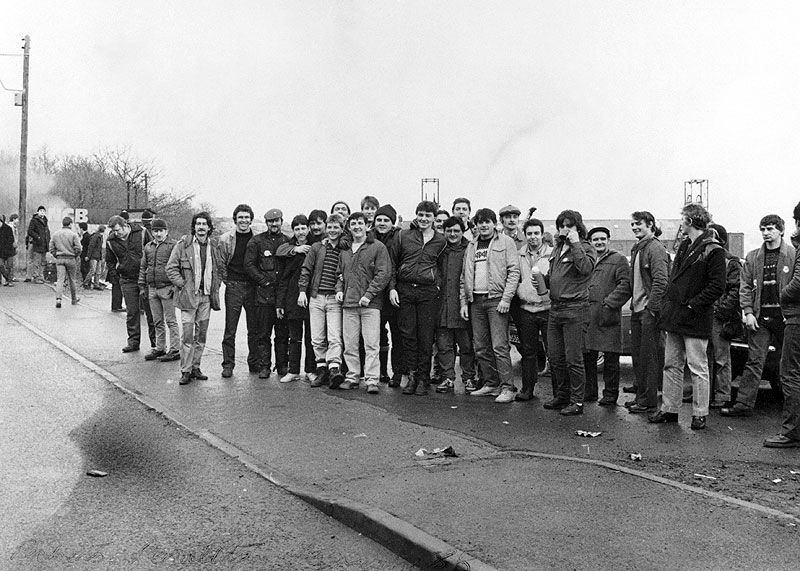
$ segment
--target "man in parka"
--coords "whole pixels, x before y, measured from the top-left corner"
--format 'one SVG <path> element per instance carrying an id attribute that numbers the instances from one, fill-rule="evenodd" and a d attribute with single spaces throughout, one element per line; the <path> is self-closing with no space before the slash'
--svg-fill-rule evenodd
<path id="1" fill-rule="evenodd" d="M 214 229 L 210 214 L 206 212 L 199 212 L 192 217 L 191 235 L 183 236 L 173 249 L 166 267 L 166 273 L 175 288 L 174 302 L 176 307 L 181 310 L 182 336 L 180 353 L 181 357 L 181 378 L 178 384 L 185 385 L 194 380 L 205 380 L 209 378 L 199 369 L 205 345 L 211 310 L 220 311 L 219 289 L 221 281 L 218 268 L 221 262 L 218 242 L 209 238 Z"/>
<path id="2" fill-rule="evenodd" d="M 43 274 L 45 263 L 45 256 L 48 250 L 50 239 L 50 233 L 48 225 L 47 212 L 45 206 L 39 206 L 28 225 L 26 243 L 28 246 L 28 260 L 26 282 L 32 281 L 39 284 L 44 283 Z"/>
<path id="3" fill-rule="evenodd" d="M 630 270 L 627 260 L 623 255 L 609 247 L 610 231 L 607 227 L 595 227 L 590 230 L 587 236 L 596 252 L 597 257 L 589 288 L 589 321 L 586 336 L 586 351 L 584 355 L 584 361 L 586 373 L 586 388 L 584 402 L 594 402 L 598 397 L 597 367 L 598 353 L 602 352 L 604 356 L 603 373 L 604 387 L 603 396 L 599 404 L 605 406 L 616 406 L 619 393 L 620 368 L 619 361 L 622 349 L 621 311 L 623 306 L 631 297 Z"/>
<path id="4" fill-rule="evenodd" d="M 154 219 L 151 224 L 154 239 L 144 246 L 138 281 L 140 289 L 147 291 L 149 304 L 153 318 L 156 335 L 156 347 L 143 358 L 149 361 L 157 359 L 162 362 L 174 361 L 180 358 L 180 345 L 178 327 L 173 299 L 174 287 L 166 272 L 166 266 L 176 242 L 174 239 L 168 237 L 167 223 L 161 219 Z M 169 352 L 166 343 L 167 329 L 169 333 Z"/>

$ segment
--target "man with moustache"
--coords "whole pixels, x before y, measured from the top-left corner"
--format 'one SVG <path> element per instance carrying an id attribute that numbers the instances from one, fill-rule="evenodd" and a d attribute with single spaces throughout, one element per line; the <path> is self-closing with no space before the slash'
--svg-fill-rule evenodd
<path id="1" fill-rule="evenodd" d="M 210 214 L 206 212 L 199 212 L 192 217 L 191 234 L 183 236 L 173 249 L 166 267 L 166 273 L 175 288 L 174 305 L 181 310 L 182 335 L 180 352 L 181 364 L 181 374 L 180 385 L 185 385 L 195 380 L 205 380 L 209 378 L 199 369 L 206 341 L 211 310 L 220 311 L 219 289 L 220 281 L 219 267 L 221 262 L 218 242 L 209 238 L 214 229 Z"/>
<path id="2" fill-rule="evenodd" d="M 248 275 L 256 285 L 255 301 L 256 315 L 256 337 L 255 344 L 258 348 L 257 362 L 260 367 L 259 378 L 266 379 L 270 377 L 272 372 L 272 335 L 274 329 L 275 335 L 274 346 L 276 368 L 279 377 L 285 376 L 288 371 L 288 329 L 284 320 L 279 320 L 277 314 L 277 300 L 278 270 L 277 251 L 280 246 L 287 243 L 290 239 L 282 232 L 283 214 L 280 209 L 274 208 L 267 211 L 264 218 L 267 226 L 267 231 L 253 236 L 248 243 L 245 250 L 244 265 Z"/>
<path id="3" fill-rule="evenodd" d="M 221 279 L 225 285 L 225 328 L 222 344 L 223 355 L 222 366 L 222 378 L 231 378 L 235 365 L 235 340 L 242 309 L 245 313 L 248 344 L 248 354 L 247 361 L 250 372 L 260 373 L 260 349 L 258 343 L 259 324 L 257 320 L 257 311 L 255 303 L 256 285 L 249 275 L 245 266 L 245 254 L 247 246 L 253 235 L 251 227 L 254 215 L 251 207 L 246 204 L 238 204 L 233 212 L 234 229 L 223 234 L 219 240 L 220 255 L 221 259 L 220 270 Z"/>
<path id="4" fill-rule="evenodd" d="M 513 240 L 518 251 L 525 246 L 526 241 L 523 234 L 518 227 L 519 219 L 521 212 L 516 206 L 510 205 L 502 207 L 499 213 L 500 218 L 503 229 L 503 233 Z"/>

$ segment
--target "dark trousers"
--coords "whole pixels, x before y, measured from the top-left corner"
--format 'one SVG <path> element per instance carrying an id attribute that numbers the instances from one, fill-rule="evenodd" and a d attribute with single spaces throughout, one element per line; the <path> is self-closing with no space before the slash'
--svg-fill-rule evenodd
<path id="1" fill-rule="evenodd" d="M 381 374 L 388 373 L 387 369 L 384 364 L 384 358 L 388 363 L 390 354 L 391 364 L 393 374 L 407 374 L 405 363 L 403 357 L 403 343 L 398 321 L 398 314 L 395 308 L 386 309 L 385 306 L 381 312 L 380 337 L 381 367 Z M 383 302 L 386 306 L 390 303 L 387 301 Z M 389 341 L 389 334 L 391 334 L 391 344 Z"/>
<path id="2" fill-rule="evenodd" d="M 117 273 L 109 271 L 106 277 L 112 286 L 111 301 L 111 310 L 122 309 L 123 299 L 123 295 L 120 283 L 120 279 Z"/>
<path id="3" fill-rule="evenodd" d="M 520 344 L 521 361 L 522 391 L 528 393 L 532 393 L 538 380 L 538 358 L 540 333 L 546 346 L 547 342 L 547 332 L 549 316 L 549 311 L 544 311 L 533 313 L 518 308 L 512 316 L 516 325 Z M 557 391 L 554 377 L 552 377 L 553 389 L 553 396 Z"/>
<path id="4" fill-rule="evenodd" d="M 588 318 L 588 304 L 571 304 L 557 307 L 554 303 L 549 311 L 548 330 L 548 341 L 551 370 L 556 388 L 554 398 L 573 404 L 583 404 L 585 385 L 585 375 L 583 355 L 584 345 L 584 332 L 585 324 Z"/>
<path id="5" fill-rule="evenodd" d="M 794 323 L 787 323 L 784 329 L 782 351 L 780 366 L 780 375 L 784 399 L 781 432 L 784 436 L 796 440 L 800 440 L 800 324 Z"/>
<path id="6" fill-rule="evenodd" d="M 619 396 L 620 364 L 620 354 L 611 352 L 603 352 L 604 356 L 603 373 L 604 387 L 603 396 L 615 399 Z M 599 351 L 589 350 L 584 355 L 584 364 L 586 377 L 585 400 L 592 401 L 597 399 L 598 395 L 597 363 Z"/>
<path id="7" fill-rule="evenodd" d="M 432 350 L 435 334 L 435 324 L 439 315 L 439 292 L 437 286 L 419 286 L 415 287 L 408 284 L 398 284 L 398 292 L 400 300 L 400 305 L 398 313 L 398 322 L 403 342 L 403 354 L 408 372 L 416 372 L 419 381 L 430 381 L 430 375 Z"/>
<path id="8" fill-rule="evenodd" d="M 737 402 L 751 408 L 755 406 L 758 391 L 764 367 L 770 344 L 777 348 L 782 346 L 784 338 L 784 323 L 782 319 L 776 318 L 765 318 L 760 316 L 757 321 L 758 329 L 754 332 L 747 329 L 748 347 L 748 359 L 743 372 L 739 380 L 739 386 L 737 396 Z"/>
<path id="9" fill-rule="evenodd" d="M 470 324 L 465 322 L 467 327 L 461 328 L 452 328 L 438 327 L 437 332 L 437 353 L 436 358 L 439 365 L 440 374 L 442 379 L 455 380 L 455 346 L 458 346 L 459 363 L 462 373 L 461 377 L 463 381 L 475 379 L 474 350 L 472 344 L 472 338 L 469 333 Z"/>
<path id="10" fill-rule="evenodd" d="M 272 369 L 272 334 L 274 329 L 275 337 L 274 343 L 275 349 L 275 365 L 280 372 L 288 368 L 288 328 L 284 319 L 277 319 L 276 307 L 274 303 L 266 305 L 256 305 L 256 314 L 257 330 L 256 341 L 258 348 L 259 361 L 261 368 Z"/>
<path id="11" fill-rule="evenodd" d="M 140 312 L 143 307 L 146 315 L 151 346 L 155 348 L 156 342 L 156 335 L 154 322 L 149 302 L 142 303 L 142 292 L 136 280 L 132 280 L 124 278 L 119 279 L 121 291 L 125 301 L 127 316 L 126 323 L 128 338 L 128 345 L 136 347 L 140 346 L 141 334 L 141 319 Z"/>
<path id="12" fill-rule="evenodd" d="M 658 391 L 662 381 L 664 362 L 664 347 L 662 339 L 662 334 L 657 325 L 657 318 L 645 309 L 644 311 L 631 313 L 631 348 L 636 390 L 636 402 L 642 406 L 653 407 L 658 405 Z"/>
<path id="13" fill-rule="evenodd" d="M 289 319 L 285 321 L 288 328 L 288 372 L 294 374 L 300 374 L 300 368 L 301 354 L 303 347 L 305 351 L 304 368 L 304 373 L 311 373 L 316 371 L 315 355 L 311 339 L 310 319 L 307 314 L 304 319 Z"/>
<path id="14" fill-rule="evenodd" d="M 231 281 L 226 283 L 225 294 L 225 327 L 222 345 L 223 358 L 222 367 L 235 368 L 235 340 L 242 309 L 244 309 L 246 321 L 248 345 L 248 355 L 247 360 L 250 370 L 259 370 L 259 348 L 257 342 L 258 325 L 255 304 L 255 285 L 249 282 L 239 281 Z"/>

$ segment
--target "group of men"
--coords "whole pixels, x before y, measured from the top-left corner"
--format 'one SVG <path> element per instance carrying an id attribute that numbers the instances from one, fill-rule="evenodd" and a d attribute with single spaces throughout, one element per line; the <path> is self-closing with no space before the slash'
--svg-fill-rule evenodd
<path id="1" fill-rule="evenodd" d="M 234 229 L 215 239 L 209 213 L 195 214 L 189 235 L 173 241 L 163 220 L 153 220 L 147 228 L 118 216 L 110 218 L 105 261 L 118 278 L 127 309 L 128 341 L 124 353 L 140 349 L 140 296 L 146 291 L 152 348 L 145 360 L 181 360 L 181 384 L 208 377 L 199 370 L 211 309 L 220 310 L 219 287 L 224 282 L 225 327 L 221 376 L 231 378 L 235 365 L 235 337 L 242 311 L 246 314 L 249 370 L 262 378 L 271 377 L 274 365 L 282 384 L 306 377 L 312 387 L 355 388 L 363 378 L 368 393 L 379 393 L 381 381 L 409 395 L 426 395 L 435 380 L 437 392 L 453 391 L 456 379 L 455 359 L 458 355 L 464 389 L 474 397 L 489 396 L 499 403 L 531 400 L 545 349 L 552 379 L 552 397 L 543 407 L 567 415 L 581 415 L 586 401 L 616 407 L 620 393 L 621 310 L 630 303 L 635 397 L 624 404 L 632 414 L 647 414 L 650 423 L 675 423 L 690 378 L 692 389 L 692 429 L 705 429 L 710 407 L 727 416 L 750 416 L 769 344 L 782 345 L 781 378 L 785 399 L 783 432 L 764 441 L 768 447 L 800 447 L 800 265 L 792 245 L 783 240 L 784 221 L 773 214 L 761 219 L 762 247 L 748 254 L 744 265 L 726 250 L 727 233 L 700 204 L 687 204 L 681 211 L 682 240 L 673 260 L 658 237 L 661 233 L 651 212 L 637 211 L 631 215 L 631 229 L 637 240 L 629 259 L 609 247 L 611 231 L 604 227 L 586 228 L 579 212 L 567 209 L 557 216 L 555 242 L 547 244 L 544 224 L 530 213 L 520 229 L 520 210 L 510 204 L 498 212 L 482 207 L 473 216 L 468 198 L 455 199 L 451 215 L 432 202 L 420 201 L 408 229 L 400 228 L 395 208 L 367 195 L 357 212 L 340 200 L 329 210 L 292 217 L 290 236 L 283 232 L 283 212 L 275 207 L 265 213 L 266 232 L 253 233 L 253 209 L 242 203 L 233 212 Z M 740 334 L 743 320 L 751 350 L 736 402 L 731 402 L 730 340 Z M 74 271 L 66 259 L 81 246 L 65 233 L 55 232 L 50 247 L 66 275 Z M 522 388 L 517 389 L 511 367 L 509 322 L 518 329 Z M 597 354 L 604 356 L 602 397 L 598 392 Z M 174 307 L 180 308 L 183 333 L 179 339 Z M 800 204 L 794 211 L 795 222 L 800 228 Z"/>

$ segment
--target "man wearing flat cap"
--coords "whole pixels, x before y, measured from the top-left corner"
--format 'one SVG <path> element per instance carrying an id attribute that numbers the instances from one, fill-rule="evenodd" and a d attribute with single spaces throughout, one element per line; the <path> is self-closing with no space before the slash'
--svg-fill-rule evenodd
<path id="1" fill-rule="evenodd" d="M 526 244 L 525 236 L 518 227 L 519 219 L 521 213 L 520 209 L 512 205 L 507 205 L 500 209 L 499 214 L 503 229 L 503 233 L 513 240 L 518 251 Z"/>
<path id="2" fill-rule="evenodd" d="M 279 378 L 285 376 L 288 371 L 288 329 L 285 320 L 279 320 L 276 311 L 278 276 L 278 269 L 277 251 L 280 246 L 289 242 L 289 237 L 282 233 L 283 214 L 280 209 L 274 208 L 267 211 L 264 217 L 268 231 L 253 236 L 247 244 L 244 261 L 245 269 L 252 280 L 256 283 L 255 312 L 258 325 L 256 345 L 259 349 L 259 363 L 260 367 L 259 378 L 265 379 L 270 377 L 272 369 L 272 333 L 275 329 L 275 362 Z"/>

